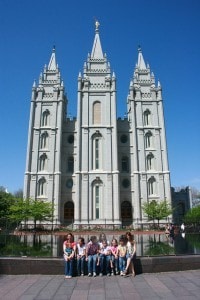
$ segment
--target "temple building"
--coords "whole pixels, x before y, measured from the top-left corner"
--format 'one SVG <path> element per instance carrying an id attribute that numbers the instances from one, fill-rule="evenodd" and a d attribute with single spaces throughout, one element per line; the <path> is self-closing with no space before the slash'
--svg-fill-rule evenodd
<path id="1" fill-rule="evenodd" d="M 117 90 L 116 75 L 111 70 L 110 64 L 102 49 L 99 31 L 99 22 L 96 23 L 94 40 L 91 53 L 87 57 L 83 67 L 83 72 L 78 74 L 77 111 L 77 118 L 67 118 L 68 110 L 68 102 L 64 85 L 56 59 L 55 49 L 53 49 L 49 63 L 40 75 L 38 83 L 34 82 L 32 89 L 26 165 L 24 185 L 24 197 L 34 199 L 38 201 L 50 201 L 54 206 L 53 224 L 73 224 L 74 228 L 89 226 L 94 227 L 105 224 L 117 227 L 125 224 L 135 226 L 145 218 L 142 208 L 142 204 L 151 200 L 162 201 L 166 200 L 171 203 L 170 176 L 168 164 L 161 82 L 156 82 L 154 75 L 151 71 L 149 65 L 145 63 L 141 49 L 138 49 L 138 57 L 129 88 L 127 100 L 127 112 L 125 118 L 117 118 Z"/>

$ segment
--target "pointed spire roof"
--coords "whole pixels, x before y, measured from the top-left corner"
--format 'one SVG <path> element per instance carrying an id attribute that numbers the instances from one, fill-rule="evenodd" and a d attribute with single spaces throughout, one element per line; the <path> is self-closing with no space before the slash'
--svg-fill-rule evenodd
<path id="1" fill-rule="evenodd" d="M 48 70 L 52 70 L 52 71 L 57 69 L 56 57 L 55 52 L 55 47 L 54 45 L 52 52 L 50 60 L 48 66 Z"/>
<path id="2" fill-rule="evenodd" d="M 138 50 L 138 61 L 137 65 L 138 69 L 146 69 L 146 65 L 143 57 L 141 48 L 139 45 Z"/>
<path id="3" fill-rule="evenodd" d="M 102 49 L 99 35 L 99 28 L 100 24 L 96 19 L 95 25 L 96 29 L 95 27 L 95 36 L 92 50 L 91 57 L 92 58 L 102 59 L 104 58 Z"/>

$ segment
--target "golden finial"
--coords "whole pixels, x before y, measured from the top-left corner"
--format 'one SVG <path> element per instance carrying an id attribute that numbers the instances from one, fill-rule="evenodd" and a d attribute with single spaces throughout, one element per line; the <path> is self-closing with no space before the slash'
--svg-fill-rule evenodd
<path id="1" fill-rule="evenodd" d="M 95 23 L 96 31 L 98 31 L 100 24 L 98 20 L 96 20 Z"/>

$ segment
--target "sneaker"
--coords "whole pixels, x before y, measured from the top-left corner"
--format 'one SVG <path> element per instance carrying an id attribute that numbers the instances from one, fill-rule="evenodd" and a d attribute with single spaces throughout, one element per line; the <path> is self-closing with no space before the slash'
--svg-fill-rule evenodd
<path id="1" fill-rule="evenodd" d="M 99 273 L 99 276 L 102 277 L 104 275 L 101 273 Z"/>
<path id="2" fill-rule="evenodd" d="M 114 272 L 112 270 L 111 275 L 112 276 L 114 276 Z"/>
<path id="3" fill-rule="evenodd" d="M 119 273 L 118 269 L 116 267 L 115 272 L 115 274 L 118 275 Z"/>
<path id="4" fill-rule="evenodd" d="M 123 271 L 121 271 L 120 274 L 122 277 L 124 275 Z"/>
<path id="5" fill-rule="evenodd" d="M 96 272 L 93 272 L 93 276 L 96 277 Z"/>
<path id="6" fill-rule="evenodd" d="M 93 275 L 90 273 L 88 273 L 88 277 L 91 277 Z"/>
<path id="7" fill-rule="evenodd" d="M 84 273 L 81 273 L 81 276 L 84 276 Z"/>
<path id="8" fill-rule="evenodd" d="M 112 274 L 108 273 L 107 272 L 107 276 L 110 276 Z"/>

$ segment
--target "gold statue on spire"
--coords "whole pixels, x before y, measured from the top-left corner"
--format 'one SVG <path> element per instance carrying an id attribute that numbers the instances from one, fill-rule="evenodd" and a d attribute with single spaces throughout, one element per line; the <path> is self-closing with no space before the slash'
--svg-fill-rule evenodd
<path id="1" fill-rule="evenodd" d="M 98 30 L 100 25 L 100 24 L 98 20 L 96 20 L 95 23 L 96 30 Z"/>

